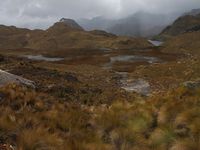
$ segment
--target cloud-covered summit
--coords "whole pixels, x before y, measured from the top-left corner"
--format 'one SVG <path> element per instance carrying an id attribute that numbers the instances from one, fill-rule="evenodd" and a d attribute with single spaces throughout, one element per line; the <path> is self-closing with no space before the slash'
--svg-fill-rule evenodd
<path id="1" fill-rule="evenodd" d="M 49 26 L 49 25 L 63 17 L 76 19 L 81 18 L 91 18 L 97 16 L 105 16 L 109 18 L 117 18 L 126 16 L 134 13 L 138 11 L 144 11 L 156 13 L 184 12 L 194 8 L 200 8 L 200 1 L 198 0 L 138 0 L 2 0 L 0 3 L 0 24 L 13 25 L 22 27 L 39 28 L 45 28 Z"/>

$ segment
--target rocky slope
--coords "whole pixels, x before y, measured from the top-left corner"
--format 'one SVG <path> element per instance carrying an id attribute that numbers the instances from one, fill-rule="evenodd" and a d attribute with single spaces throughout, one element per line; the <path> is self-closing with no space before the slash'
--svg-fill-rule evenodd
<path id="1" fill-rule="evenodd" d="M 160 35 L 162 38 L 166 38 L 174 36 L 187 32 L 199 30 L 200 22 L 200 13 L 196 13 L 198 12 L 194 13 L 186 13 L 186 15 L 184 15 L 178 18 L 174 23 L 163 30 Z"/>

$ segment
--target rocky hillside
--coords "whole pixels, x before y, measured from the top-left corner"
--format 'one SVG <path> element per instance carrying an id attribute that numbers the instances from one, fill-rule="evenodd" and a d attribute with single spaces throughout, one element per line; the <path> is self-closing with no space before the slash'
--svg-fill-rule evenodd
<path id="1" fill-rule="evenodd" d="M 13 26 L 8 27 L 3 25 L 1 25 L 0 28 L 0 48 L 10 49 L 11 48 L 19 48 L 24 47 L 27 43 L 27 39 L 29 35 L 28 33 L 30 33 L 30 30 L 26 29 L 20 29 Z"/>
<path id="2" fill-rule="evenodd" d="M 62 49 L 73 48 L 92 48 L 90 49 L 99 48 L 112 48 L 110 49 L 144 48 L 152 45 L 146 40 L 141 38 L 133 38 L 123 37 L 111 36 L 107 33 L 103 31 L 98 31 L 88 32 L 83 30 L 83 28 L 74 21 L 69 19 L 62 19 L 46 30 L 34 30 L 22 29 L 11 26 L 11 27 L 4 26 L 0 26 L 0 49 L 13 49 L 26 48 L 40 50 Z"/>
<path id="3" fill-rule="evenodd" d="M 196 10 L 195 12 L 191 13 L 193 12 L 187 14 L 180 17 L 171 25 L 164 29 L 160 35 L 161 35 L 161 37 L 165 38 L 178 35 L 186 32 L 194 31 L 199 30 L 200 22 L 200 13 L 197 14 Z"/>

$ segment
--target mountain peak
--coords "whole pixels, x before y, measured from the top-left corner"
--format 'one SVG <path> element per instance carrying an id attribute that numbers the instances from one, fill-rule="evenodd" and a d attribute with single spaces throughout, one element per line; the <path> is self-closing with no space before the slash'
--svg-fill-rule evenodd
<path id="1" fill-rule="evenodd" d="M 71 19 L 61 18 L 63 19 L 59 19 L 61 20 L 57 22 L 52 26 L 47 29 L 48 32 L 52 32 L 54 34 L 60 34 L 73 31 L 83 31 L 84 29 L 77 23 L 73 20 Z"/>
<path id="2" fill-rule="evenodd" d="M 72 19 L 65 18 L 61 18 L 63 19 L 60 19 L 59 23 L 62 23 L 72 28 L 76 29 L 83 30 L 83 29 L 77 22 Z"/>

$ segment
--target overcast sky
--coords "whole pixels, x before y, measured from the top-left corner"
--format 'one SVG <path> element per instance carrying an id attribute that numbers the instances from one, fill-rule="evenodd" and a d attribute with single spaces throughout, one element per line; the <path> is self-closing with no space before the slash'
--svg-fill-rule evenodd
<path id="1" fill-rule="evenodd" d="M 54 22 L 63 17 L 76 19 L 81 18 L 91 18 L 97 16 L 118 17 L 126 16 L 138 11 L 146 11 L 156 13 L 164 13 L 179 12 L 179 11 L 183 12 L 188 11 L 194 8 L 200 8 L 200 0 L 0 0 L 0 24 L 13 25 L 21 27 L 38 28 L 44 28 L 50 25 Z"/>

